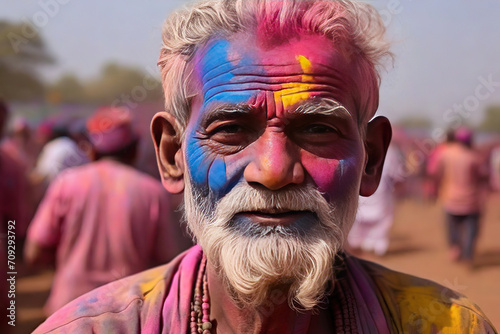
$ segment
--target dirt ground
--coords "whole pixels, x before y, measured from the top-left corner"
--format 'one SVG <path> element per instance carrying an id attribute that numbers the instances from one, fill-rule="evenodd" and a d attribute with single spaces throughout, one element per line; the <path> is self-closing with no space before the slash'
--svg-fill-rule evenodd
<path id="1" fill-rule="evenodd" d="M 403 200 L 398 204 L 395 222 L 391 235 L 391 244 L 388 254 L 381 259 L 367 254 L 364 257 L 393 269 L 427 278 L 454 289 L 464 294 L 481 307 L 497 329 L 500 329 L 500 212 L 500 194 L 494 194 L 489 198 L 479 237 L 475 267 L 471 269 L 459 264 L 450 262 L 448 258 L 442 212 L 438 205 L 414 200 Z M 42 305 L 47 297 L 52 278 L 52 271 L 29 273 L 20 268 L 17 283 L 17 319 L 13 334 L 21 334 L 30 333 L 43 319 Z"/>

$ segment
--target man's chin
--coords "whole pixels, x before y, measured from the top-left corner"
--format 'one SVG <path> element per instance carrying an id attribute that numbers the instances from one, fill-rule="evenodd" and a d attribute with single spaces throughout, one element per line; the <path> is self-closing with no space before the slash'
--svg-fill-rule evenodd
<path id="1" fill-rule="evenodd" d="M 311 309 L 323 298 L 326 284 L 333 278 L 333 269 L 336 253 L 340 247 L 340 239 L 332 235 L 328 236 L 319 229 L 315 229 L 308 235 L 301 236 L 282 231 L 290 228 L 279 225 L 275 226 L 261 226 L 251 221 L 252 227 L 259 226 L 260 230 L 265 229 L 273 229 L 267 234 L 259 231 L 259 235 L 243 234 L 223 227 L 221 233 L 209 233 L 209 239 L 204 239 L 202 245 L 209 260 L 218 268 L 220 277 L 225 281 L 227 290 L 237 305 L 255 308 L 266 304 L 271 296 L 281 291 L 291 303 L 303 309 Z"/>

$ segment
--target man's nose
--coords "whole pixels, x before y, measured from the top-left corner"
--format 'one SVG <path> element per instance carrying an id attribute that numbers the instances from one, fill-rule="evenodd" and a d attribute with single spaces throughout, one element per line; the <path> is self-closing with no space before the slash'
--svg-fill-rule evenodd
<path id="1" fill-rule="evenodd" d="M 300 154 L 297 148 L 281 134 L 265 134 L 256 142 L 255 156 L 252 160 L 246 167 L 244 171 L 245 180 L 249 183 L 257 183 L 271 190 L 277 190 L 291 184 L 300 184 L 305 180 L 304 169 L 300 160 Z"/>

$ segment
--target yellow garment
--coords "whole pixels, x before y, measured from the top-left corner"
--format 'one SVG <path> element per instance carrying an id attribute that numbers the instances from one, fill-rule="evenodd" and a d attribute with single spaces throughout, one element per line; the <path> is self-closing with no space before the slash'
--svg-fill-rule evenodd
<path id="1" fill-rule="evenodd" d="M 382 308 L 388 325 L 392 333 L 442 333 L 446 334 L 467 333 L 497 333 L 493 326 L 478 306 L 459 293 L 431 281 L 398 272 L 393 271 L 371 262 L 356 259 L 371 279 L 375 286 L 375 292 Z"/>

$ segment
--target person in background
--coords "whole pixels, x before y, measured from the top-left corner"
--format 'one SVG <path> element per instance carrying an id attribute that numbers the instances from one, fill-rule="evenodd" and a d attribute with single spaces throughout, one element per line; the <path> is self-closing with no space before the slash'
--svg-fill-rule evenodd
<path id="1" fill-rule="evenodd" d="M 82 165 L 90 161 L 88 155 L 82 151 L 75 141 L 71 137 L 69 130 L 69 125 L 62 122 L 54 122 L 50 125 L 50 129 L 46 129 L 47 137 L 39 155 L 37 159 L 36 164 L 31 177 L 32 181 L 35 185 L 41 184 L 45 185 L 41 188 L 47 188 L 55 177 L 62 171 L 68 168 Z M 48 122 L 43 124 L 47 126 Z"/>
<path id="2" fill-rule="evenodd" d="M 381 256 L 385 255 L 389 247 L 390 231 L 394 221 L 395 201 L 395 186 L 399 183 L 404 181 L 404 158 L 402 154 L 395 144 L 391 144 L 387 152 L 380 182 L 378 187 L 374 194 L 368 197 L 360 197 L 358 207 L 356 218 L 348 236 L 348 240 L 349 250 L 356 254 L 361 251 L 372 252 L 377 256 Z"/>
<path id="3" fill-rule="evenodd" d="M 184 236 L 173 216 L 169 195 L 157 180 L 136 170 L 131 166 L 135 160 L 139 138 L 133 131 L 129 110 L 118 108 L 104 107 L 97 110 L 87 122 L 88 135 L 93 147 L 92 162 L 85 165 L 66 169 L 51 184 L 29 228 L 25 252 L 25 258 L 28 264 L 50 264 L 55 262 L 56 270 L 51 292 L 45 308 L 47 315 L 51 314 L 65 304 L 80 295 L 106 283 L 168 261 L 191 245 L 190 240 Z"/>
<path id="4" fill-rule="evenodd" d="M 18 117 L 13 120 L 7 132 L 7 135 L 1 143 L 2 148 L 7 152 L 21 164 L 28 175 L 34 167 L 36 152 L 34 151 L 33 134 L 33 130 L 25 117 Z"/>
<path id="5" fill-rule="evenodd" d="M 438 191 L 439 180 L 436 179 L 439 173 L 438 172 L 439 165 L 438 164 L 441 158 L 441 154 L 445 151 L 447 147 L 455 141 L 455 129 L 448 129 L 445 136 L 444 140 L 436 145 L 429 154 L 426 165 L 426 175 L 424 187 L 425 194 L 425 198 L 433 201 L 436 199 Z"/>
<path id="6" fill-rule="evenodd" d="M 4 116 L 0 123 L 4 122 L 0 135 L 0 216 L 2 224 L 5 225 L 8 220 L 16 220 L 16 243 L 19 248 L 16 253 L 22 257 L 22 247 L 25 237 L 28 224 L 32 216 L 32 212 L 29 200 L 31 193 L 31 185 L 29 181 L 29 171 L 30 167 L 29 144 L 30 131 L 27 123 L 24 119 L 18 118 L 14 119 L 9 128 L 5 127 L 9 113 L 8 108 L 5 102 L 0 101 L 0 111 Z M 3 135 L 7 132 L 7 136 Z"/>
<path id="7" fill-rule="evenodd" d="M 8 258 L 9 253 L 8 248 L 17 255 L 21 252 L 16 251 L 15 245 L 22 245 L 25 236 L 26 218 L 26 208 L 24 200 L 26 194 L 27 184 L 27 180 L 22 163 L 12 156 L 10 151 L 3 145 L 3 139 L 10 112 L 7 104 L 4 100 L 0 99 L 0 255 L 1 259 L 0 270 L 0 307 L 2 320 L 0 324 L 0 332 L 5 333 L 10 333 L 12 328 L 8 323 L 11 319 L 7 316 L 11 313 L 7 308 L 11 307 L 11 300 L 8 296 L 9 287 L 7 279 L 9 278 L 7 274 L 10 271 L 8 265 L 8 259 L 16 264 L 17 258 Z"/>
<path id="8" fill-rule="evenodd" d="M 436 167 L 432 176 L 436 180 L 439 200 L 445 211 L 448 234 L 448 241 L 450 249 L 450 258 L 454 261 L 462 261 L 473 267 L 474 252 L 479 231 L 481 214 L 485 201 L 488 173 L 485 167 L 481 164 L 481 160 L 473 147 L 473 132 L 469 128 L 461 127 L 454 132 L 454 141 L 442 149 L 436 159 Z"/>
<path id="9" fill-rule="evenodd" d="M 370 196 L 377 189 L 391 135 L 391 127 L 387 117 L 373 117 L 378 107 L 379 77 L 376 68 L 388 54 L 383 21 L 374 8 L 364 2 L 313 0 L 212 0 L 198 3 L 175 13 L 165 22 L 159 62 L 165 96 L 165 110 L 154 115 L 151 126 L 163 185 L 172 193 L 184 193 L 186 223 L 198 243 L 167 264 L 123 279 L 92 291 L 67 305 L 36 329 L 35 333 L 324 333 L 493 333 L 494 329 L 479 308 L 463 296 L 435 283 L 391 270 L 344 253 L 345 238 L 355 218 L 359 195 Z M 440 313 L 428 312 L 429 305 Z"/>

